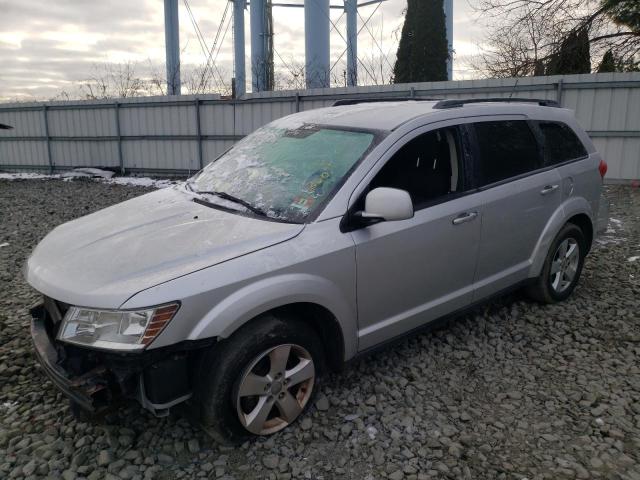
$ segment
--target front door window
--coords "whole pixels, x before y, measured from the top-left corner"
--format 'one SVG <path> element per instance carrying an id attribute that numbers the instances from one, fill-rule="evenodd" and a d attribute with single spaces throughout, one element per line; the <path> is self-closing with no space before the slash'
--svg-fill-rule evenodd
<path id="1" fill-rule="evenodd" d="M 461 160 L 459 135 L 457 128 L 452 127 L 437 130 L 421 135 L 410 141 L 397 152 L 380 171 L 371 183 L 371 189 L 379 187 L 395 188 L 407 191 L 411 196 L 415 209 L 419 210 L 429 205 L 444 200 L 447 196 L 461 192 L 464 186 L 461 171 Z"/>

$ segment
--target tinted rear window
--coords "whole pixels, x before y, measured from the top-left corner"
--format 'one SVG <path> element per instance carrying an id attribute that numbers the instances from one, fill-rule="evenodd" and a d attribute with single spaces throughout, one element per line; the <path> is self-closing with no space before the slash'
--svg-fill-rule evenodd
<path id="1" fill-rule="evenodd" d="M 476 133 L 480 156 L 478 163 L 481 185 L 486 185 L 523 174 L 539 168 L 540 160 L 537 142 L 527 122 L 523 121 L 501 121 L 497 122 L 484 122 L 475 124 Z"/>
<path id="2" fill-rule="evenodd" d="M 539 126 L 541 130 L 543 138 L 544 158 L 545 165 L 548 166 L 587 156 L 587 151 L 582 143 L 570 127 L 562 123 L 540 122 Z"/>

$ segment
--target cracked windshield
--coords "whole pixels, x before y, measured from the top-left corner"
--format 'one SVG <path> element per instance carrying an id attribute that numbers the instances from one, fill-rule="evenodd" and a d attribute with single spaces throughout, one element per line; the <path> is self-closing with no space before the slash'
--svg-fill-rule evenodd
<path id="1" fill-rule="evenodd" d="M 221 157 L 207 166 L 195 178 L 192 185 L 196 192 L 216 192 L 231 195 L 262 211 L 272 218 L 293 222 L 303 222 L 329 197 L 351 169 L 373 145 L 376 136 L 373 132 L 354 131 L 306 124 L 290 128 L 269 125 L 260 129 L 240 142 Z"/>

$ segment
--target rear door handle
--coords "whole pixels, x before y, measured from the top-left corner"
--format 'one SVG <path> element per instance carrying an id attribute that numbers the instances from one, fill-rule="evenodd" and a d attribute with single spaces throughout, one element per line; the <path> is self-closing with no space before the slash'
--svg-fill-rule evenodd
<path id="1" fill-rule="evenodd" d="M 473 220 L 478 216 L 478 212 L 465 212 L 454 218 L 452 223 L 455 225 L 459 225 Z"/>
<path id="2" fill-rule="evenodd" d="M 559 185 L 555 184 L 557 185 L 548 185 L 543 188 L 540 192 L 541 195 L 547 195 L 553 192 L 559 188 Z"/>

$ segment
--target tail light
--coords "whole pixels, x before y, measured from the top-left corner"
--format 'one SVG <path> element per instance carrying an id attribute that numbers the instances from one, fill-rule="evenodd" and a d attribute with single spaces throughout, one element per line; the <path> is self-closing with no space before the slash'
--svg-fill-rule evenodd
<path id="1" fill-rule="evenodd" d="M 603 160 L 601 160 L 598 168 L 601 177 L 603 180 L 608 170 L 608 166 L 607 163 Z"/>

